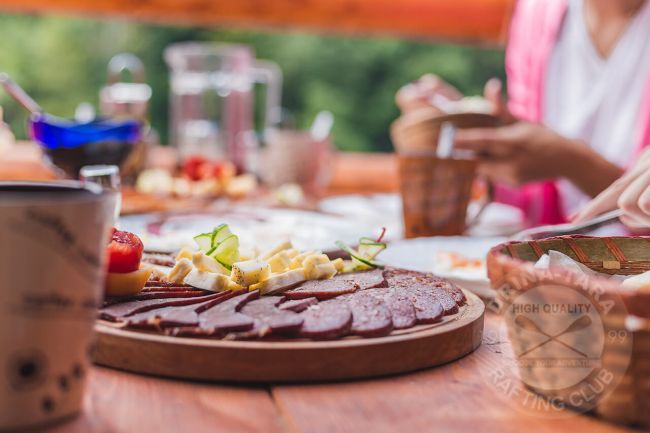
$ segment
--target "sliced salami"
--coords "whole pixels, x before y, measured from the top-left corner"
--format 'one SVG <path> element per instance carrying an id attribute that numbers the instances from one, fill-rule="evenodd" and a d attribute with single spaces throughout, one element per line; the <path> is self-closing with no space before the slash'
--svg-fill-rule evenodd
<path id="1" fill-rule="evenodd" d="M 222 292 L 203 297 L 202 303 L 181 306 L 169 306 L 140 313 L 127 317 L 127 326 L 142 328 L 154 328 L 159 329 L 169 327 L 194 326 L 198 326 L 199 322 L 198 315 L 198 311 L 202 311 L 228 299 L 233 296 L 233 292 Z"/>
<path id="2" fill-rule="evenodd" d="M 317 298 L 313 297 L 299 299 L 295 300 L 291 300 L 281 303 L 279 306 L 280 309 L 293 311 L 299 313 L 305 310 L 311 306 L 317 304 L 318 302 Z"/>
<path id="3" fill-rule="evenodd" d="M 320 340 L 334 339 L 345 336 L 349 333 L 352 322 L 352 314 L 348 305 L 344 302 L 334 299 L 311 306 L 300 314 L 303 319 L 303 325 L 300 332 L 301 336 L 308 338 Z"/>
<path id="4" fill-rule="evenodd" d="M 355 292 L 359 287 L 354 281 L 345 279 L 334 279 L 322 280 L 316 280 L 306 281 L 299 286 L 282 293 L 289 299 L 315 298 L 319 300 L 331 299 L 338 296 Z"/>
<path id="5" fill-rule="evenodd" d="M 332 279 L 334 281 L 340 280 L 349 281 L 356 283 L 360 290 L 363 290 L 380 287 L 387 287 L 386 280 L 381 269 L 373 269 L 373 270 L 340 274 L 335 275 Z"/>
<path id="6" fill-rule="evenodd" d="M 352 313 L 353 319 L 350 331 L 354 334 L 365 337 L 377 337 L 387 335 L 392 331 L 393 327 L 391 313 L 385 304 L 383 298 L 375 296 L 367 291 L 361 291 L 344 298 Z"/>
<path id="7" fill-rule="evenodd" d="M 298 314 L 292 311 L 279 309 L 278 304 L 282 301 L 282 297 L 264 297 L 249 302 L 243 306 L 241 313 L 254 319 L 254 325 L 253 330 L 248 333 L 258 337 L 266 336 L 271 333 L 276 334 L 294 334 L 299 331 L 302 326 L 303 318 Z M 250 338 L 250 335 L 245 336 Z"/>
<path id="8" fill-rule="evenodd" d="M 458 304 L 446 290 L 439 286 L 439 282 L 432 275 L 419 272 L 392 268 L 387 268 L 384 272 L 389 287 L 406 291 L 415 303 L 413 296 L 418 294 L 425 299 L 428 297 L 436 301 L 442 306 L 445 315 L 455 314 L 459 311 Z M 416 311 L 419 308 L 416 304 Z"/>
<path id="9" fill-rule="evenodd" d="M 142 292 L 136 295 L 121 297 L 113 297 L 105 299 L 105 305 L 109 305 L 134 301 L 140 301 L 153 299 L 174 298 L 188 298 L 207 295 L 215 293 L 202 290 L 188 289 L 181 289 L 179 290 L 173 290 L 151 291 Z"/>
<path id="10" fill-rule="evenodd" d="M 159 308 L 171 306 L 181 306 L 199 303 L 205 300 L 204 297 L 210 295 L 203 295 L 187 298 L 167 298 L 143 300 L 139 300 L 115 304 L 102 308 L 99 312 L 99 318 L 104 320 L 113 321 L 118 321 L 125 317 Z"/>
<path id="11" fill-rule="evenodd" d="M 199 326 L 203 332 L 210 334 L 216 334 L 241 331 L 247 331 L 252 329 L 254 325 L 254 320 L 250 317 L 239 312 L 246 303 L 259 298 L 259 290 L 243 293 L 205 310 L 199 313 Z"/>
<path id="12" fill-rule="evenodd" d="M 415 325 L 418 321 L 417 316 L 416 309 L 412 300 L 408 295 L 393 289 L 371 289 L 380 294 L 381 292 L 384 303 L 391 313 L 392 320 L 394 329 L 406 329 Z M 439 309 L 442 313 L 442 308 Z"/>

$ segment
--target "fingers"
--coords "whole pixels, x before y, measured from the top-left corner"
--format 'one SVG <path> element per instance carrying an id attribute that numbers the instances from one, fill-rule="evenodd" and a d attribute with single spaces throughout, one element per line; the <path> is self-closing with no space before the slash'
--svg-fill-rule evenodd
<path id="1" fill-rule="evenodd" d="M 617 202 L 619 197 L 628 185 L 630 182 L 622 177 L 616 181 L 587 204 L 572 220 L 575 223 L 583 222 L 603 213 L 617 208 Z"/>
<path id="2" fill-rule="evenodd" d="M 431 107 L 434 96 L 443 100 L 457 100 L 462 99 L 463 95 L 453 87 L 437 76 L 430 74 L 423 76 L 419 79 L 406 85 L 399 89 L 396 95 L 396 103 L 402 112 L 406 112 L 415 110 L 420 108 Z"/>
<path id="3" fill-rule="evenodd" d="M 464 95 L 437 75 L 431 74 L 425 74 L 413 84 L 422 92 L 430 94 L 428 95 L 438 94 L 450 100 L 458 100 L 462 99 Z"/>
<path id="4" fill-rule="evenodd" d="M 484 87 L 484 97 L 493 106 L 493 114 L 501 118 L 506 123 L 511 123 L 514 119 L 507 108 L 507 104 L 503 96 L 503 85 L 500 79 L 496 78 L 492 78 L 487 81 Z"/>
<path id="5" fill-rule="evenodd" d="M 457 129 L 455 139 L 455 147 L 459 149 L 464 149 L 473 151 L 479 155 L 494 157 L 498 158 L 510 156 L 513 152 L 512 143 L 510 131 L 510 127 L 498 127 L 494 128 L 479 128 Z"/>
<path id="6" fill-rule="evenodd" d="M 618 204 L 628 218 L 633 220 L 640 224 L 644 224 L 650 227 L 650 172 L 644 171 L 630 182 L 627 188 L 622 193 L 618 199 Z"/>

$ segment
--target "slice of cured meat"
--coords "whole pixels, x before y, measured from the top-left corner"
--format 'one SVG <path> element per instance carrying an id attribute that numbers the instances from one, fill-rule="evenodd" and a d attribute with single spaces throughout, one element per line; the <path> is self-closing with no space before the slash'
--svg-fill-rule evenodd
<path id="1" fill-rule="evenodd" d="M 408 286 L 417 283 L 432 287 L 436 287 L 440 288 L 450 295 L 450 296 L 459 306 L 466 304 L 466 297 L 459 287 L 447 280 L 429 273 L 408 270 L 388 267 L 383 271 L 389 286 Z"/>
<path id="2" fill-rule="evenodd" d="M 142 292 L 136 295 L 121 297 L 111 297 L 105 300 L 105 305 L 110 305 L 134 301 L 140 301 L 152 299 L 173 298 L 188 298 L 207 295 L 212 293 L 203 290 L 187 289 L 182 289 L 180 290 L 172 290 L 152 291 Z"/>
<path id="3" fill-rule="evenodd" d="M 440 287 L 425 274 L 418 272 L 391 268 L 384 271 L 389 287 L 406 291 L 410 296 L 416 307 L 416 311 L 424 306 L 423 304 L 416 304 L 414 298 L 423 299 L 419 297 L 431 298 L 438 302 L 442 307 L 445 315 L 455 314 L 459 311 L 458 304 L 447 291 Z"/>
<path id="4" fill-rule="evenodd" d="M 152 253 L 144 252 L 141 261 L 145 263 L 162 266 L 171 267 L 175 266 L 175 260 L 173 256 L 169 254 L 156 253 Z"/>
<path id="5" fill-rule="evenodd" d="M 142 300 L 114 304 L 104 308 L 99 311 L 99 318 L 104 320 L 113 321 L 118 321 L 125 317 L 159 308 L 171 306 L 181 306 L 199 303 L 203 301 L 206 295 L 187 298 L 169 298 Z"/>
<path id="6" fill-rule="evenodd" d="M 384 303 L 383 299 L 365 291 L 361 291 L 354 294 L 343 297 L 352 312 L 353 319 L 351 327 L 351 333 L 365 337 L 375 337 L 387 335 L 392 331 L 393 327 L 391 313 Z"/>
<path id="7" fill-rule="evenodd" d="M 355 292 L 359 287 L 353 280 L 337 279 L 332 278 L 327 280 L 314 280 L 306 281 L 299 286 L 282 293 L 289 299 L 317 298 L 319 300 L 323 300 L 333 298 L 338 296 Z"/>
<path id="8" fill-rule="evenodd" d="M 252 333 L 259 337 L 264 336 L 270 333 L 277 334 L 294 334 L 302 328 L 303 318 L 298 314 L 290 310 L 283 310 L 278 308 L 278 304 L 282 301 L 282 297 L 264 297 L 246 303 L 242 308 L 241 313 L 254 319 L 255 322 Z"/>
<path id="9" fill-rule="evenodd" d="M 145 287 L 143 290 L 150 288 L 154 290 L 158 290 L 173 289 L 175 290 L 179 288 L 191 288 L 191 286 L 185 284 L 166 281 L 149 280 L 145 283 Z"/>
<path id="10" fill-rule="evenodd" d="M 349 333 L 352 322 L 352 314 L 348 305 L 344 302 L 337 299 L 319 303 L 310 307 L 300 314 L 303 319 L 303 325 L 300 332 L 301 336 L 308 338 L 320 340 L 333 339 L 345 336 Z"/>
<path id="11" fill-rule="evenodd" d="M 411 290 L 407 289 L 401 294 L 408 296 L 414 307 L 417 324 L 424 324 L 435 323 L 441 320 L 445 312 L 443 306 L 431 292 L 434 289 L 430 288 L 423 290 L 419 290 L 415 289 Z M 450 311 L 453 311 L 453 308 L 457 308 L 457 306 L 453 306 Z"/>
<path id="12" fill-rule="evenodd" d="M 357 284 L 359 290 L 363 290 L 380 287 L 387 287 L 386 280 L 381 269 L 372 269 L 374 270 L 337 274 L 331 279 L 335 281 L 340 280 L 351 281 Z"/>
<path id="13" fill-rule="evenodd" d="M 190 326 L 198 326 L 199 322 L 199 312 L 207 309 L 232 297 L 235 293 L 228 291 L 205 296 L 201 303 L 182 306 L 170 306 L 152 310 L 127 317 L 127 325 L 131 327 L 148 328 L 159 328 Z"/>
<path id="14" fill-rule="evenodd" d="M 390 312 L 394 329 L 406 329 L 414 326 L 417 322 L 416 310 L 410 296 L 400 290 L 392 289 L 379 288 L 377 289 L 370 289 L 365 292 L 374 296 L 382 300 Z M 440 316 L 442 316 L 442 308 L 439 306 Z"/>
<path id="15" fill-rule="evenodd" d="M 439 285 L 442 288 L 450 295 L 459 306 L 466 304 L 467 300 L 464 293 L 462 291 L 458 286 L 451 282 L 440 278 Z"/>
<path id="16" fill-rule="evenodd" d="M 318 302 L 317 298 L 313 297 L 306 298 L 294 300 L 290 300 L 282 303 L 278 306 L 282 310 L 289 310 L 294 312 L 299 313 L 305 310 L 311 306 L 317 304 Z"/>
<path id="17" fill-rule="evenodd" d="M 247 331 L 252 329 L 254 325 L 254 319 L 239 312 L 246 303 L 259 298 L 259 290 L 243 293 L 205 310 L 199 313 L 199 325 L 202 331 L 211 335 L 216 334 L 241 331 Z"/>

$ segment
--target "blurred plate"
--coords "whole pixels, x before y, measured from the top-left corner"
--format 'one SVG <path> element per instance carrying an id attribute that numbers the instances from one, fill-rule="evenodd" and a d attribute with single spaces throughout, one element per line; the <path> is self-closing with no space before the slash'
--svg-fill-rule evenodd
<path id="1" fill-rule="evenodd" d="M 203 213 L 153 213 L 120 217 L 119 225 L 120 229 L 130 231 L 140 236 L 147 250 L 173 252 L 184 246 L 194 246 L 193 237 L 198 234 L 209 231 L 223 223 L 229 224 L 232 232 L 239 236 L 241 245 L 244 249 L 256 247 L 262 250 L 268 249 L 289 238 L 296 248 L 303 250 L 314 250 L 329 251 L 336 250 L 335 241 L 341 240 L 350 244 L 356 244 L 361 236 L 374 236 L 379 234 L 381 226 L 370 224 L 364 220 L 329 214 L 300 210 L 242 206 L 238 206 L 226 211 Z M 398 233 L 388 233 L 389 239 L 391 235 L 395 237 Z"/>
<path id="2" fill-rule="evenodd" d="M 381 261 L 391 265 L 426 272 L 432 272 L 439 276 L 446 278 L 484 298 L 493 298 L 495 294 L 490 285 L 485 264 L 485 257 L 490 248 L 504 241 L 504 237 L 477 237 L 456 236 L 452 237 L 435 237 L 393 241 L 379 257 Z M 480 267 L 464 267 L 454 266 L 453 260 L 449 260 L 452 255 L 458 255 L 471 261 L 476 258 L 481 261 Z"/>

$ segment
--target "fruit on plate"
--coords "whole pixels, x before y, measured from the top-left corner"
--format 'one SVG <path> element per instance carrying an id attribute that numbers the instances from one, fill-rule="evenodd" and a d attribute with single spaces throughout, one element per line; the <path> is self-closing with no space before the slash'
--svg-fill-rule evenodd
<path id="1" fill-rule="evenodd" d="M 112 236 L 107 248 L 108 254 L 108 272 L 122 273 L 131 272 L 139 269 L 141 259 L 144 248 L 141 240 L 135 234 L 113 228 Z"/>
<path id="2" fill-rule="evenodd" d="M 144 248 L 142 242 L 135 234 L 113 228 L 111 239 L 107 247 L 108 263 L 108 271 L 105 283 L 105 291 L 107 296 L 127 296 L 140 292 L 153 272 L 153 268 L 141 268 L 140 265 Z"/>
<path id="3" fill-rule="evenodd" d="M 109 272 L 107 275 L 105 284 L 106 295 L 111 296 L 128 296 L 136 294 L 140 292 L 151 275 L 153 271 L 153 268 L 147 267 L 130 272 L 125 273 Z"/>

